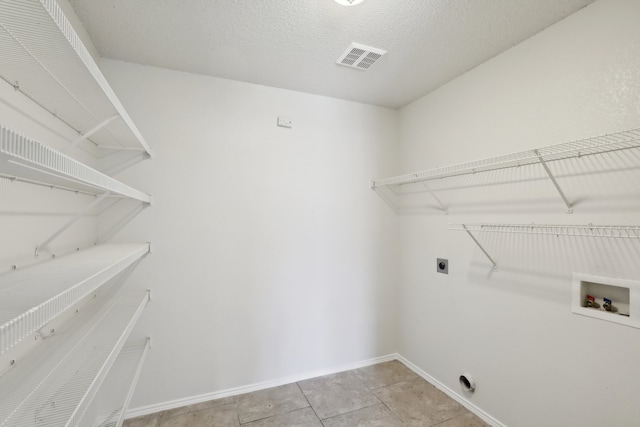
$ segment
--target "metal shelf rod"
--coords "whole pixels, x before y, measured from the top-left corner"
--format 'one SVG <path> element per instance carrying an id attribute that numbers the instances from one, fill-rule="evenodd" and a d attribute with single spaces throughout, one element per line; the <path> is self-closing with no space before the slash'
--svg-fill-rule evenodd
<path id="1" fill-rule="evenodd" d="M 59 190 L 79 194 L 89 196 L 97 196 L 100 194 L 97 192 L 91 192 L 78 190 L 71 188 L 58 185 L 54 185 L 43 182 L 22 178 L 15 176 L 5 175 L 0 172 L 0 179 L 7 180 L 11 182 L 19 182 L 31 185 L 49 188 L 53 190 Z M 126 196 L 112 194 L 109 198 L 125 198 Z"/>
<path id="2" fill-rule="evenodd" d="M 1 74 L 0 75 L 0 80 L 5 82 L 12 87 L 15 91 L 20 93 L 48 113 L 53 117 L 80 135 L 82 133 L 80 130 L 64 119 L 60 117 L 57 113 L 47 107 L 21 88 L 18 82 L 11 82 L 8 78 Z M 99 145 L 93 141 L 89 138 L 86 139 L 95 146 Z"/>

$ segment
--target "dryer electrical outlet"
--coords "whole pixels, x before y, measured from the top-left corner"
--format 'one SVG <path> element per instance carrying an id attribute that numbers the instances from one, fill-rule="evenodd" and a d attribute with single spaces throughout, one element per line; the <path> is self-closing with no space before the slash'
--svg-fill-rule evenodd
<path id="1" fill-rule="evenodd" d="M 446 259 L 441 258 L 437 258 L 437 272 L 439 273 L 448 274 L 448 260 Z"/>

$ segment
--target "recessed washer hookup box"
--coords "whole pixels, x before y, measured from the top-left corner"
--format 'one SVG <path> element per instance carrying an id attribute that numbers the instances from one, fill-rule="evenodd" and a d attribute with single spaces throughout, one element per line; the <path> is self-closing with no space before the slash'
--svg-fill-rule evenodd
<path id="1" fill-rule="evenodd" d="M 576 314 L 592 317 L 633 327 L 640 328 L 640 281 L 618 278 L 612 278 L 579 273 L 573 273 L 572 286 L 572 311 Z"/>

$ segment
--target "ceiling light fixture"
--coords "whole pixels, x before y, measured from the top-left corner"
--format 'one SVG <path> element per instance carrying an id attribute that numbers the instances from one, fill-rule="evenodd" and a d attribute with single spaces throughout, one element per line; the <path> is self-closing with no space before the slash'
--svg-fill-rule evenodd
<path id="1" fill-rule="evenodd" d="M 358 4 L 362 2 L 364 0 L 334 0 L 339 4 L 345 6 L 353 6 Z"/>

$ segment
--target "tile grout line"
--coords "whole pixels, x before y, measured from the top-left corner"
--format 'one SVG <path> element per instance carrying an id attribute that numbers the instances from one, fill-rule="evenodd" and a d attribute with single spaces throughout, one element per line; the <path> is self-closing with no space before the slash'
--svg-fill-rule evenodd
<path id="1" fill-rule="evenodd" d="M 369 408 L 383 402 L 373 393 L 371 391 L 353 372 L 358 369 L 348 371 L 344 371 L 341 373 L 352 373 L 353 377 L 361 383 L 363 387 L 373 395 L 379 402 L 360 408 L 340 414 L 329 417 L 323 419 L 319 417 L 312 405 L 310 403 L 307 397 L 303 391 L 298 383 L 297 384 L 306 400 L 308 401 L 311 408 L 316 416 L 323 426 L 325 426 L 324 421 L 330 420 L 348 414 L 364 409 Z"/>
<path id="2" fill-rule="evenodd" d="M 296 381 L 291 383 L 284 384 L 266 389 L 260 390 L 254 392 L 246 393 L 247 394 L 257 393 L 261 391 L 266 391 L 281 387 L 296 385 L 301 394 L 305 399 L 308 405 L 301 407 L 292 409 L 285 412 L 275 414 L 251 420 L 244 423 L 239 420 L 240 426 L 242 427 L 254 422 L 268 419 L 283 415 L 289 414 L 293 412 L 305 409 L 311 406 L 308 400 L 300 388 Z M 233 397 L 237 407 L 237 397 L 244 395 L 243 394 L 239 395 Z M 239 419 L 239 413 L 237 410 L 238 417 Z"/>
<path id="3" fill-rule="evenodd" d="M 266 419 L 274 418 L 278 416 L 285 415 L 289 414 L 293 412 L 300 411 L 307 408 L 307 407 L 301 407 L 303 408 L 298 408 L 294 409 L 284 412 L 264 417 L 249 421 L 245 423 L 240 423 L 241 427 L 257 421 L 268 420 Z M 311 407 L 310 404 L 308 407 Z M 314 413 L 315 415 L 315 410 Z"/>
<path id="4" fill-rule="evenodd" d="M 352 373 L 353 377 L 357 379 L 364 388 L 377 399 L 378 403 L 361 408 L 353 411 L 351 411 L 348 413 L 354 412 L 358 410 L 372 407 L 378 404 L 379 403 L 382 404 L 389 409 L 385 403 L 375 394 L 373 390 L 366 385 L 355 373 L 357 371 L 364 368 L 358 368 L 360 369 L 356 369 L 349 371 Z M 395 413 L 393 414 L 397 416 Z M 400 419 L 399 416 L 398 419 Z"/>
<path id="5" fill-rule="evenodd" d="M 406 425 L 403 419 L 392 409 L 381 399 L 379 397 L 379 399 L 384 406 L 388 409 L 390 413 L 394 415 L 400 421 L 403 426 Z M 382 387 L 381 387 L 379 388 L 384 388 Z M 371 390 L 372 392 L 374 391 L 372 390 Z M 377 398 L 377 395 L 376 396 Z"/>
<path id="6" fill-rule="evenodd" d="M 403 426 L 406 425 L 406 424 L 399 414 L 398 414 L 381 399 L 375 394 L 375 390 L 377 390 L 397 384 L 399 384 L 403 382 L 408 382 L 412 380 L 405 380 L 403 381 L 399 381 L 382 386 L 375 388 L 369 388 L 367 387 L 380 401 L 389 411 L 392 414 L 399 420 Z"/>
<path id="7" fill-rule="evenodd" d="M 464 414 L 460 414 L 453 417 L 439 422 L 430 426 L 431 427 L 436 427 L 449 421 L 462 417 L 466 415 L 466 413 L 462 413 Z"/>
<path id="8" fill-rule="evenodd" d="M 233 396 L 234 405 L 236 409 L 236 415 L 238 422 L 238 426 L 242 426 L 242 424 L 240 420 L 240 415 L 238 409 L 238 405 L 237 401 L 236 396 Z"/>
<path id="9" fill-rule="evenodd" d="M 233 395 L 235 396 L 231 396 L 233 400 L 233 403 L 235 407 L 237 420 L 238 420 L 238 426 L 242 426 L 242 422 L 241 424 L 238 408 L 238 405 L 237 396 Z"/>
<path id="10" fill-rule="evenodd" d="M 356 409 L 351 411 L 325 418 L 324 420 L 320 420 L 323 424 L 324 426 L 324 421 L 326 421 L 330 420 L 350 414 L 364 409 L 371 408 L 379 404 L 383 404 L 384 406 L 384 402 L 380 402 L 372 405 L 371 405 Z M 396 414 L 392 412 L 394 415 Z"/>
<path id="11" fill-rule="evenodd" d="M 324 423 L 320 418 L 315 410 L 311 404 L 309 400 L 299 384 L 299 382 L 295 382 L 295 383 L 298 388 L 300 392 L 303 396 L 309 405 L 309 406 L 318 420 L 321 424 L 324 427 Z"/>
<path id="12" fill-rule="evenodd" d="M 354 373 L 357 371 L 364 368 L 360 368 L 358 369 L 354 369 L 350 371 L 344 371 L 349 373 L 371 394 L 377 399 L 377 403 L 373 403 L 373 404 L 356 409 L 347 412 L 322 419 L 318 416 L 323 426 L 325 425 L 324 421 L 330 420 L 365 409 L 370 408 L 382 404 L 389 412 L 391 414 L 397 418 L 403 426 L 406 424 L 399 415 L 390 408 L 374 391 L 375 390 L 386 387 L 403 382 L 407 382 L 411 380 L 399 381 L 384 385 L 379 387 L 373 388 L 368 387 L 360 377 Z"/>

